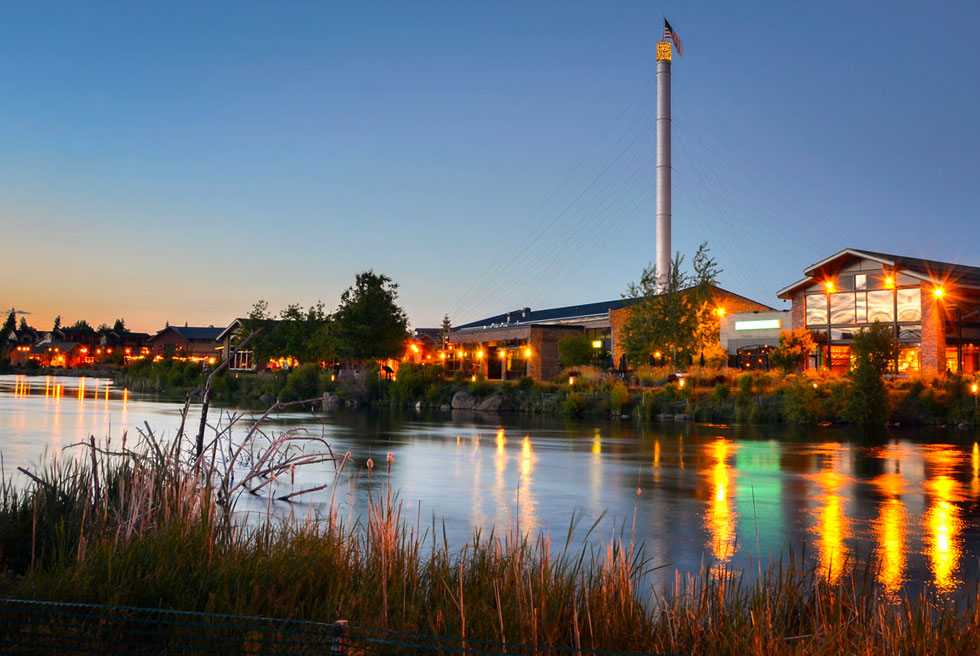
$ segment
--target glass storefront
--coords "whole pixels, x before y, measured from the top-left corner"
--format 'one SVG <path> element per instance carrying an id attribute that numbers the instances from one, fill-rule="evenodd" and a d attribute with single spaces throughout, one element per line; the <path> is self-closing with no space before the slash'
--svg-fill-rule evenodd
<path id="1" fill-rule="evenodd" d="M 850 350 L 848 345 L 860 330 L 876 322 L 892 325 L 898 339 L 903 345 L 896 367 L 899 372 L 919 372 L 922 328 L 921 291 L 919 287 L 892 288 L 888 277 L 869 274 L 857 274 L 852 277 L 843 277 L 836 283 L 838 290 L 805 295 L 805 323 L 814 333 L 814 340 L 821 345 L 820 354 L 813 359 L 821 366 L 829 366 L 833 371 L 846 372 L 850 367 Z"/>

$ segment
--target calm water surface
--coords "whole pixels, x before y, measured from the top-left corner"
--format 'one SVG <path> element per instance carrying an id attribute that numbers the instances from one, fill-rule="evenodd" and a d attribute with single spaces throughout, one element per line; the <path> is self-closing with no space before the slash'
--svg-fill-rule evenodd
<path id="1" fill-rule="evenodd" d="M 352 518 L 361 516 L 368 494 L 377 494 L 389 482 L 403 503 L 405 519 L 441 536 L 444 528 L 453 545 L 464 543 L 475 527 L 544 531 L 562 546 L 573 514 L 581 518 L 573 546 L 580 547 L 586 528 L 603 517 L 590 542 L 599 543 L 624 529 L 627 539 L 633 527 L 653 564 L 668 566 L 656 574 L 662 582 L 705 565 L 747 565 L 750 556 L 784 555 L 791 548 L 822 567 L 831 579 L 846 562 L 874 557 L 881 561 L 879 579 L 887 589 L 925 585 L 952 592 L 977 579 L 980 547 L 980 446 L 975 432 L 946 430 L 890 432 L 873 438 L 839 430 L 750 429 L 724 426 L 665 424 L 638 427 L 629 422 L 569 422 L 521 417 L 490 417 L 459 413 L 434 415 L 339 411 L 323 415 L 292 413 L 276 416 L 267 426 L 274 432 L 298 427 L 326 438 L 336 452 L 350 451 L 354 462 L 338 479 L 329 465 L 299 476 L 294 485 L 335 482 L 311 504 L 320 513 L 333 501 Z M 159 435 L 172 436 L 179 424 L 181 405 L 133 396 L 102 379 L 0 376 L 0 442 L 5 476 L 15 475 L 16 466 L 37 466 L 45 452 L 54 453 L 89 436 L 118 438 L 146 423 Z M 254 512 L 266 512 L 265 500 L 250 502 Z M 395 459 L 389 476 L 384 467 L 389 450 Z M 291 507 L 302 515 L 311 508 L 306 502 Z M 377 463 L 370 477 L 364 462 L 370 457 Z M 227 411 L 211 410 L 214 421 L 227 417 Z M 196 426 L 198 408 L 192 407 L 190 423 Z M 291 506 L 274 501 L 279 512 Z"/>

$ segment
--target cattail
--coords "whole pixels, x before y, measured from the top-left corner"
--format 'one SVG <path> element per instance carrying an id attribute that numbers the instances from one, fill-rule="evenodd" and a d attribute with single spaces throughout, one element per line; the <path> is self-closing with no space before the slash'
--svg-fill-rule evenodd
<path id="1" fill-rule="evenodd" d="M 388 453 L 387 451 L 387 462 L 389 465 L 393 463 L 393 452 L 389 451 Z"/>
<path id="2" fill-rule="evenodd" d="M 369 470 L 373 469 L 374 465 L 374 463 L 372 458 L 368 458 L 366 462 L 366 464 Z"/>

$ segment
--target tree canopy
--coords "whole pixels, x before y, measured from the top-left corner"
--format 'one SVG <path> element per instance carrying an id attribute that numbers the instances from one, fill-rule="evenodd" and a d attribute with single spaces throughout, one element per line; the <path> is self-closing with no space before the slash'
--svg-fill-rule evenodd
<path id="1" fill-rule="evenodd" d="M 700 245 L 692 261 L 693 274 L 683 270 L 684 257 L 678 251 L 674 256 L 662 292 L 658 287 L 659 274 L 655 266 L 645 267 L 638 283 L 630 283 L 624 298 L 632 301 L 629 306 L 631 311 L 623 330 L 624 349 L 629 360 L 634 365 L 646 363 L 654 352 L 660 352 L 664 358 L 676 366 L 681 355 L 693 356 L 718 339 L 718 323 L 712 313 L 713 288 L 721 271 L 705 243 Z"/>
<path id="2" fill-rule="evenodd" d="M 408 320 L 404 311 L 397 303 L 397 285 L 388 276 L 370 270 L 357 274 L 354 285 L 344 291 L 337 309 L 317 335 L 315 341 L 322 354 L 351 363 L 399 357 L 403 353 L 407 339 Z"/>

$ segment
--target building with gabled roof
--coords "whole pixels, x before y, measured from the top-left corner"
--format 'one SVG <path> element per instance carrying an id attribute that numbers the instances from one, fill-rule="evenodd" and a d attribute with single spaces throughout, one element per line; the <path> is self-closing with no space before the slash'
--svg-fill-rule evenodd
<path id="1" fill-rule="evenodd" d="M 891 326 L 900 345 L 900 354 L 894 367 L 897 373 L 911 373 L 923 370 L 974 373 L 980 370 L 980 267 L 853 248 L 846 248 L 804 269 L 804 277 L 776 293 L 779 298 L 792 301 L 792 323 L 794 329 L 809 328 L 818 346 L 810 358 L 809 367 L 826 367 L 844 373 L 850 368 L 850 346 L 856 333 L 877 321 Z"/>
<path id="2" fill-rule="evenodd" d="M 167 326 L 148 339 L 146 343 L 152 356 L 175 357 L 182 357 L 198 359 L 207 359 L 219 357 L 217 337 L 223 332 L 222 328 L 195 326 Z"/>
<path id="3" fill-rule="evenodd" d="M 455 327 L 448 338 L 450 348 L 446 354 L 447 369 L 474 375 L 481 374 L 490 380 L 506 380 L 528 376 L 536 380 L 549 380 L 561 372 L 557 343 L 568 336 L 585 335 L 592 341 L 596 353 L 595 363 L 603 367 L 619 366 L 625 370 L 622 331 L 630 315 L 633 299 L 621 299 L 539 310 L 524 308 Z M 773 311 L 773 308 L 715 286 L 712 291 L 713 303 L 729 312 Z"/>

